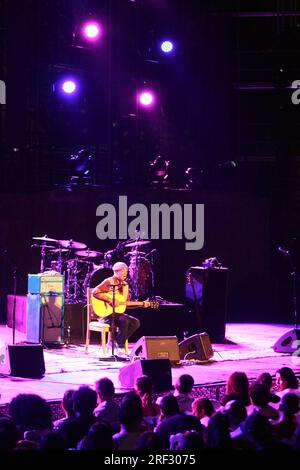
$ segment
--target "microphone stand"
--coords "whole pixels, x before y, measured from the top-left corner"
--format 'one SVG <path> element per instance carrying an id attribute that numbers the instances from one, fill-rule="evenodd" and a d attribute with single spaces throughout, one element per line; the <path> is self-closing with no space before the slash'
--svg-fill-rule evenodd
<path id="1" fill-rule="evenodd" d="M 15 344 L 15 340 L 16 322 L 16 302 L 17 284 L 17 269 L 18 268 L 14 267 L 13 272 L 13 314 L 12 322 L 13 338 L 13 345 Z"/>
<path id="2" fill-rule="evenodd" d="M 298 321 L 297 317 L 298 313 L 297 302 L 297 282 L 296 284 L 297 278 L 297 274 L 296 265 L 294 265 L 290 252 L 288 252 L 287 255 L 290 264 L 292 269 L 291 275 L 292 277 L 292 292 L 293 300 L 294 320 L 294 328 L 297 329 L 298 327 Z"/>
<path id="3" fill-rule="evenodd" d="M 115 307 L 115 291 L 118 286 L 118 284 L 111 284 L 110 287 L 112 290 L 112 320 L 110 325 L 111 339 L 112 345 L 111 356 L 100 358 L 101 361 L 108 361 L 112 360 L 117 361 L 125 361 L 128 359 L 119 356 L 115 354 L 115 314 L 116 316 Z"/>
<path id="4" fill-rule="evenodd" d="M 112 291 L 112 311 L 113 309 L 112 316 L 112 321 L 110 326 L 111 332 L 112 351 L 112 356 L 115 360 L 116 358 L 116 357 L 114 353 L 115 343 L 115 292 L 117 285 L 113 284 L 111 285 Z"/>

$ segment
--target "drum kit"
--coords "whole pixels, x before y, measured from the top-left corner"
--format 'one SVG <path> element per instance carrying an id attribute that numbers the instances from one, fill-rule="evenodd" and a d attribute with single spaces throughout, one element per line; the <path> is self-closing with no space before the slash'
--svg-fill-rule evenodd
<path id="1" fill-rule="evenodd" d="M 112 267 L 116 262 L 121 261 L 125 262 L 129 266 L 128 281 L 130 286 L 131 300 L 136 301 L 143 300 L 153 297 L 154 293 L 154 265 L 156 261 L 156 249 L 146 251 L 151 241 L 138 239 L 134 240 L 131 239 L 124 242 L 119 242 L 115 249 L 104 252 L 95 251 L 88 248 L 86 244 L 72 240 L 60 240 L 49 237 L 46 235 L 42 237 L 32 237 L 37 242 L 31 247 L 38 247 L 41 251 L 40 270 L 41 274 L 46 272 L 50 273 L 63 275 L 65 279 L 65 302 L 70 303 L 78 303 L 86 301 L 86 296 L 87 288 L 93 288 L 106 278 L 112 275 Z"/>

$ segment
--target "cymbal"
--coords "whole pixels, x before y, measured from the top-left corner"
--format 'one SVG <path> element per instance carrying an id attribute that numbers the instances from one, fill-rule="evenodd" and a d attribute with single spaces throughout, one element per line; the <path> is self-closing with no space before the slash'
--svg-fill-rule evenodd
<path id="1" fill-rule="evenodd" d="M 42 237 L 32 237 L 32 239 L 46 242 L 57 242 L 58 240 L 47 237 L 47 235 L 46 235 Z"/>
<path id="2" fill-rule="evenodd" d="M 148 240 L 141 240 L 133 242 L 132 242 L 125 245 L 125 247 L 135 247 L 150 243 L 150 241 Z"/>
<path id="3" fill-rule="evenodd" d="M 76 249 L 78 250 L 87 248 L 87 245 L 83 243 L 74 241 L 72 239 L 70 240 L 58 240 L 58 242 L 62 247 L 70 249 Z"/>
<path id="4" fill-rule="evenodd" d="M 126 252 L 125 257 L 130 256 L 142 256 L 146 255 L 146 252 L 140 251 L 131 251 L 127 253 Z"/>
<path id="5" fill-rule="evenodd" d="M 62 248 L 56 248 L 51 250 L 49 250 L 53 253 L 64 253 L 69 251 L 68 249 Z M 51 248 L 53 248 L 52 246 Z"/>
<path id="6" fill-rule="evenodd" d="M 90 257 L 88 258 L 94 257 L 103 256 L 103 253 L 97 251 L 93 251 L 88 249 L 89 250 L 81 251 L 77 251 L 74 253 L 78 256 L 85 257 Z"/>

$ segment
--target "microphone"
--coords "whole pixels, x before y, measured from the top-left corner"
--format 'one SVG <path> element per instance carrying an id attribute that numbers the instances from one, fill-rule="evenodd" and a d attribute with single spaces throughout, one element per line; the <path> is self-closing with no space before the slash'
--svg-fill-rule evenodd
<path id="1" fill-rule="evenodd" d="M 285 255 L 289 255 L 290 254 L 289 250 L 285 249 L 281 247 L 278 247 L 278 251 L 279 251 Z"/>

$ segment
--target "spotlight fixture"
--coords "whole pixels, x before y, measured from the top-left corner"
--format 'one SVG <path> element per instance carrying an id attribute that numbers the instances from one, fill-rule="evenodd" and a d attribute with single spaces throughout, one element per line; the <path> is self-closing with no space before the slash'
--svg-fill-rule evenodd
<path id="1" fill-rule="evenodd" d="M 168 40 L 165 40 L 160 44 L 160 48 L 163 53 L 168 54 L 172 52 L 174 48 L 174 45 L 172 41 Z"/>
<path id="2" fill-rule="evenodd" d="M 62 91 L 66 94 L 72 94 L 76 91 L 77 87 L 75 81 L 71 80 L 65 80 L 64 82 L 63 80 L 62 87 L 61 85 Z"/>
<path id="3" fill-rule="evenodd" d="M 82 34 L 84 38 L 85 39 L 89 41 L 94 41 L 98 40 L 101 34 L 101 28 L 99 24 L 99 23 L 91 21 L 85 23 L 82 28 Z"/>
<path id="4" fill-rule="evenodd" d="M 147 107 L 147 108 L 154 104 L 154 94 L 150 91 L 142 91 L 138 96 L 138 100 L 141 106 L 142 105 L 143 107 Z"/>

